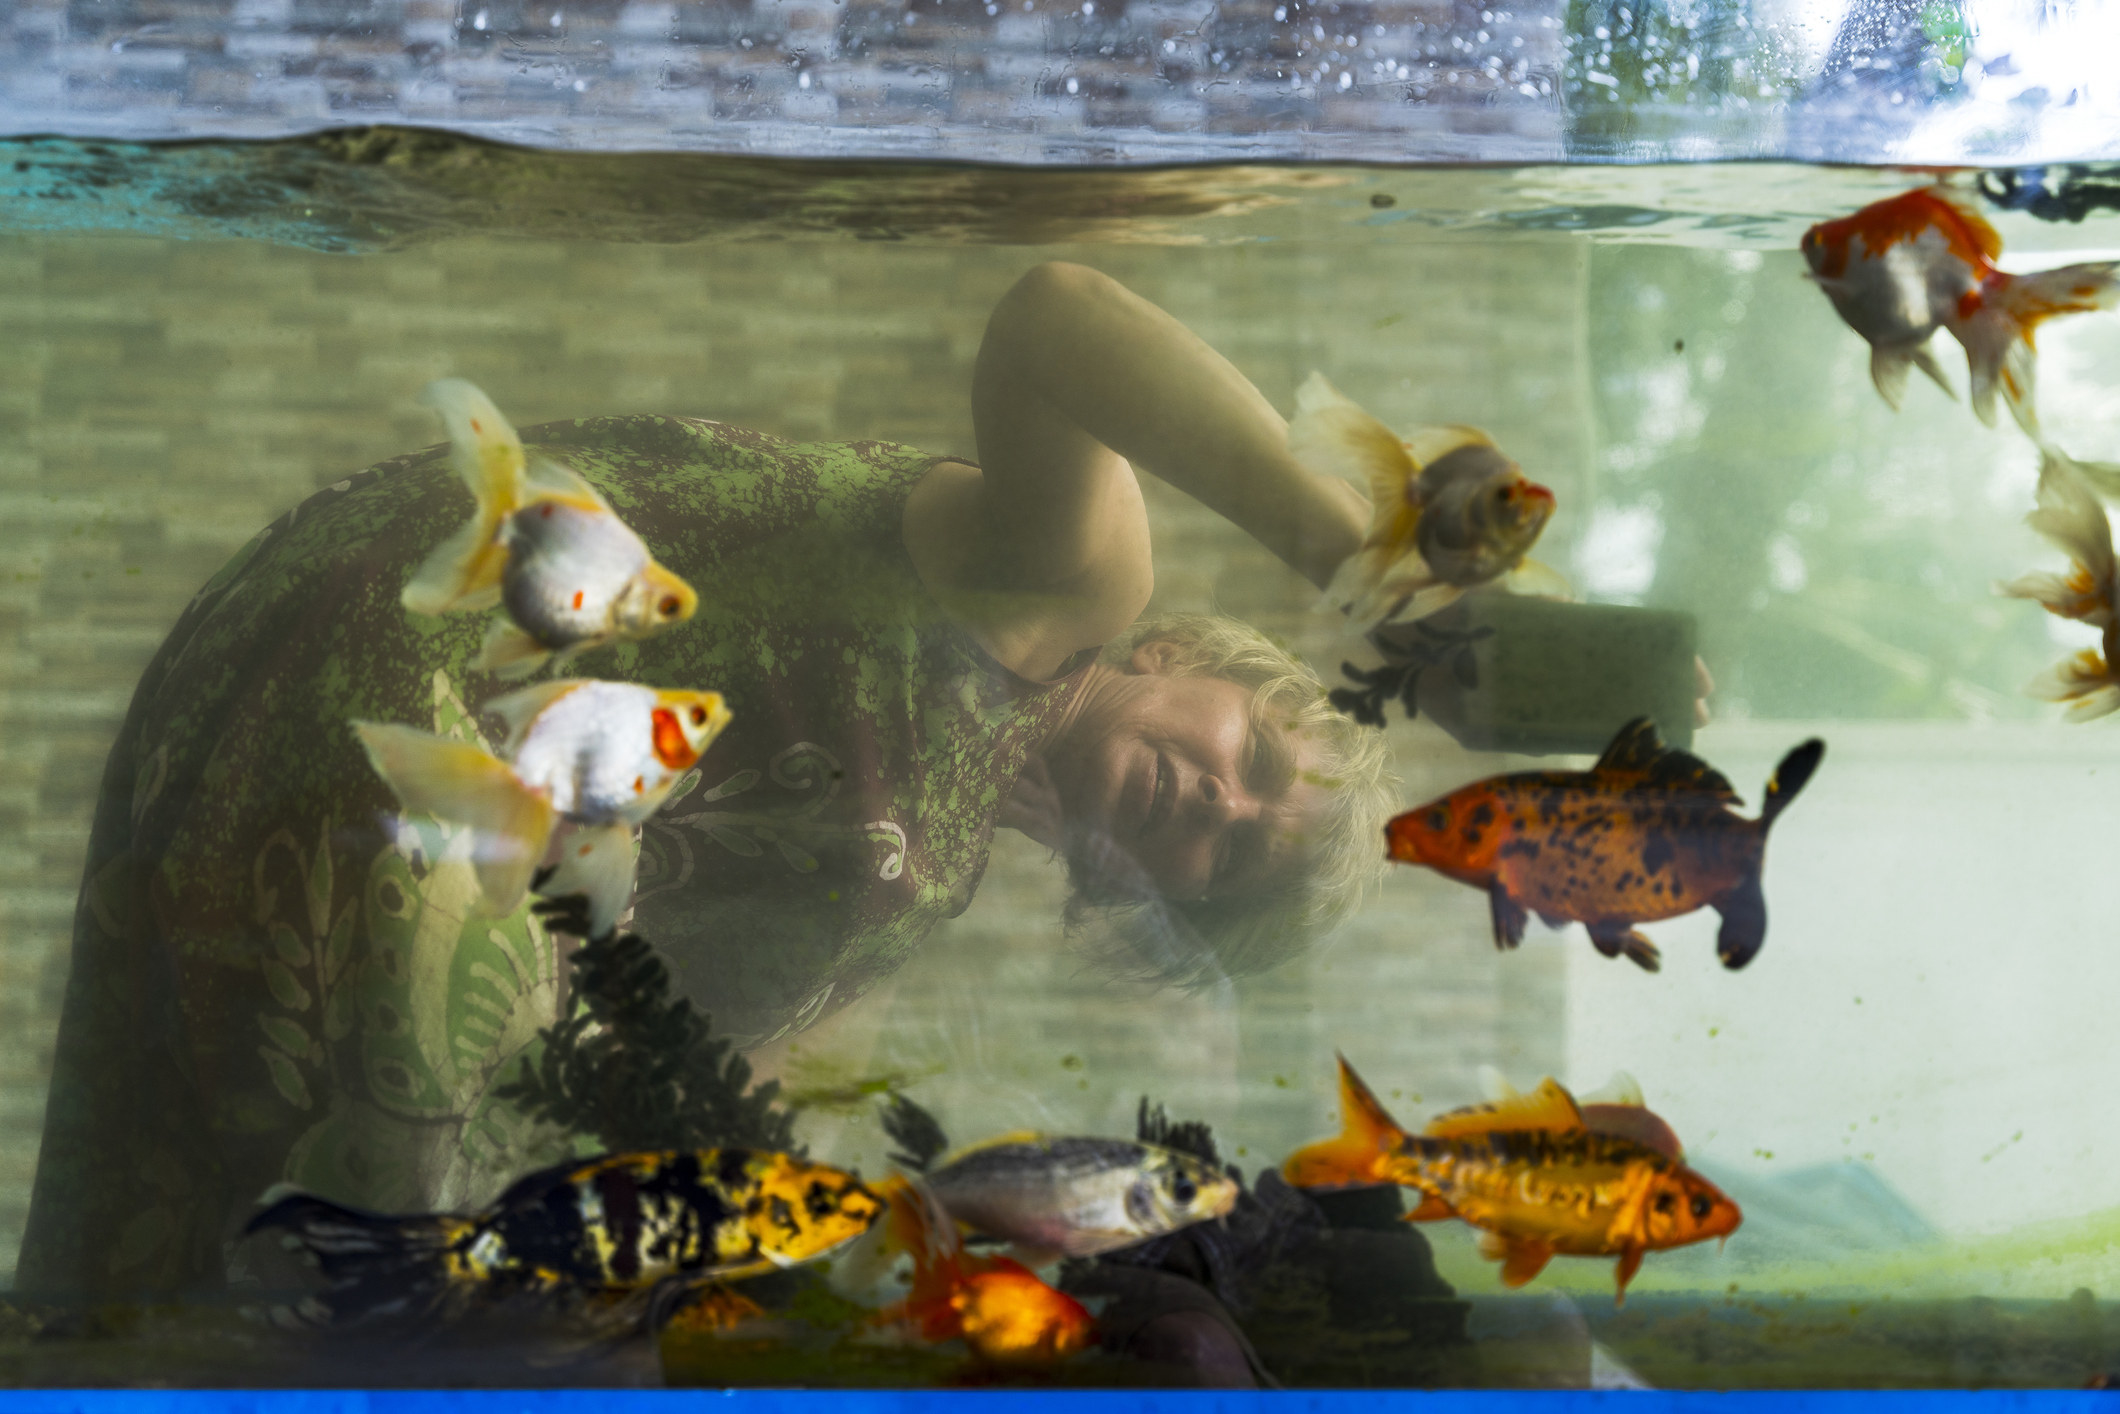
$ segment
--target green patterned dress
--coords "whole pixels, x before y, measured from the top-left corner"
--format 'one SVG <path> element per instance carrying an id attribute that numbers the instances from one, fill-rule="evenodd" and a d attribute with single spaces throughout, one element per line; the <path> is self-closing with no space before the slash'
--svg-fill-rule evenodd
<path id="1" fill-rule="evenodd" d="M 397 721 L 495 745 L 500 724 L 477 709 L 505 685 L 471 671 L 486 616 L 411 617 L 397 599 L 413 567 L 468 516 L 471 502 L 438 448 L 373 467 L 318 493 L 263 531 L 199 592 L 142 678 L 105 772 L 76 922 L 73 962 L 18 1288 L 54 1292 L 161 1292 L 220 1282 L 230 1235 L 266 1186 L 287 1179 L 328 1197 L 392 1211 L 478 1203 L 565 1144 L 490 1094 L 565 1003 L 561 949 L 531 914 L 481 915 L 463 841 L 432 821 L 403 822 L 348 731 L 349 717 Z M 924 592 L 900 539 L 904 501 L 935 458 L 889 443 L 795 445 L 711 422 L 640 416 L 528 428 L 525 443 L 583 472 L 702 600 L 696 619 L 655 639 L 585 654 L 579 674 L 725 692 L 735 721 L 643 831 L 636 926 L 722 1031 L 753 1045 L 803 1027 L 860 997 L 972 897 L 1001 802 L 1080 684 L 1079 669 L 1054 684 L 1031 684 L 999 667 Z"/>

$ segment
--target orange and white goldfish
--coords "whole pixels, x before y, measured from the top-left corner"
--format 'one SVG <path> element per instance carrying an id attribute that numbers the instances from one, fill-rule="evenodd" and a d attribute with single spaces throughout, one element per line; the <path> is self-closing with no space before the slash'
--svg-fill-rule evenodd
<path id="1" fill-rule="evenodd" d="M 2049 447 L 2044 453 L 2035 509 L 2026 522 L 2071 558 L 2067 573 L 2035 572 L 1998 587 L 2000 593 L 2037 601 L 2051 613 L 2089 625 L 2102 633 L 2101 648 L 2082 648 L 2030 682 L 2024 690 L 2035 698 L 2069 704 L 2065 716 L 2068 721 L 2088 721 L 2120 709 L 2120 604 L 2111 527 L 2103 505 L 2087 483 L 2080 466 Z"/>
<path id="2" fill-rule="evenodd" d="M 1800 243 L 1811 273 L 1844 321 L 1870 343 L 1872 381 L 1889 406 L 1898 408 L 1911 367 L 1917 367 L 1955 397 L 1927 344 L 1937 329 L 1946 329 L 1967 351 L 1973 410 L 1992 427 L 1998 386 L 2021 428 L 2040 441 L 2034 402 L 2035 357 L 2031 331 L 2053 315 L 2107 308 L 2120 302 L 2120 262 L 2090 262 L 2027 275 L 2011 275 L 1993 264 L 2003 245 L 1994 228 L 1958 194 L 1936 185 L 1873 204 L 1849 216 L 1811 226 Z"/>
<path id="3" fill-rule="evenodd" d="M 1392 618 L 1422 618 L 1447 606 L 1467 590 L 1495 582 L 1517 593 L 1569 598 L 1568 584 L 1554 571 L 1526 557 L 1556 507 L 1552 491 L 1532 481 L 1479 429 L 1461 425 L 1418 428 L 1405 440 L 1343 395 L 1316 372 L 1299 389 L 1288 441 L 1292 455 L 1315 473 L 1349 477 L 1370 490 L 1372 524 L 1360 548 L 1341 565 L 1320 601 L 1321 609 L 1346 611 L 1349 631 L 1360 633 Z"/>
<path id="4" fill-rule="evenodd" d="M 878 1186 L 887 1206 L 884 1241 L 887 1249 L 909 1253 L 914 1261 L 910 1290 L 903 1301 L 885 1310 L 883 1320 L 908 1326 L 923 1340 L 936 1343 L 961 1339 L 979 1360 L 996 1365 L 1048 1365 L 1082 1352 L 1096 1340 L 1095 1319 L 1078 1301 L 1044 1282 L 1028 1268 L 1008 1257 L 973 1255 L 965 1250 L 956 1225 L 933 1194 L 919 1181 L 894 1180 Z"/>
<path id="5" fill-rule="evenodd" d="M 706 1284 L 760 1275 L 817 1258 L 866 1232 L 883 1211 L 883 1202 L 853 1174 L 769 1150 L 711 1149 L 620 1153 L 570 1161 L 523 1176 L 483 1209 L 470 1213 L 375 1214 L 297 1192 L 269 1202 L 244 1231 L 283 1230 L 314 1257 L 330 1285 L 317 1317 L 334 1322 L 456 1314 L 479 1301 L 519 1294 L 591 1297 L 613 1302 L 610 1314 L 652 1326 L 674 1301 Z"/>
<path id="6" fill-rule="evenodd" d="M 1295 1188 L 1329 1188 L 1399 1184 L 1424 1195 L 1408 1221 L 1460 1219 L 1482 1231 L 1482 1254 L 1502 1262 L 1502 1283 L 1516 1288 L 1532 1280 L 1554 1255 L 1615 1256 L 1618 1301 L 1649 1251 L 1667 1250 L 1730 1234 L 1743 1220 L 1737 1205 L 1686 1164 L 1668 1125 L 1625 1098 L 1599 1106 L 1599 1111 L 1639 1111 L 1640 1115 L 1601 1114 L 1595 1125 L 1566 1089 L 1548 1077 L 1535 1091 L 1443 1114 L 1418 1135 L 1400 1128 L 1342 1056 L 1339 1071 L 1343 1131 L 1338 1137 L 1302 1148 L 1283 1163 L 1283 1177 Z"/>
<path id="7" fill-rule="evenodd" d="M 472 856 L 486 907 L 504 915 L 518 906 L 562 819 L 577 825 L 541 891 L 552 896 L 586 894 L 593 935 L 608 933 L 630 900 L 634 879 L 633 828 L 660 807 L 672 788 L 732 719 L 719 692 L 678 691 L 596 680 L 564 679 L 523 688 L 485 704 L 508 725 L 509 735 L 499 758 L 477 745 L 435 736 L 406 726 L 358 721 L 352 723 L 375 768 L 409 810 L 465 826 L 473 833 Z"/>
<path id="8" fill-rule="evenodd" d="M 1390 858 L 1424 866 L 1489 893 L 1496 947 L 1517 947 L 1531 910 L 1555 928 L 1571 921 L 1586 923 L 1593 943 L 1607 958 L 1624 954 L 1647 971 L 1658 971 L 1661 954 L 1633 924 L 1675 917 L 1708 905 L 1723 915 L 1716 948 L 1727 969 L 1743 968 L 1763 945 L 1767 921 L 1761 878 L 1766 836 L 1775 819 L 1810 779 L 1826 749 L 1815 737 L 1788 752 L 1768 782 L 1761 817 L 1746 821 L 1731 808 L 1742 803 L 1727 779 L 1698 757 L 1666 746 L 1649 717 L 1626 724 L 1590 770 L 1513 773 L 1481 780 L 1395 818 L 1385 827 Z"/>
<path id="9" fill-rule="evenodd" d="M 452 463 L 477 500 L 472 521 L 432 553 L 403 590 L 402 603 L 414 613 L 436 614 L 504 606 L 507 616 L 492 623 L 473 667 L 510 679 L 527 676 L 547 664 L 615 640 L 644 638 L 691 617 L 697 606 L 697 594 L 685 580 L 654 561 L 646 546 L 591 485 L 569 469 L 547 461 L 528 466 L 519 436 L 482 391 L 463 379 L 445 379 L 429 384 L 422 399 L 440 413 L 452 440 Z"/>

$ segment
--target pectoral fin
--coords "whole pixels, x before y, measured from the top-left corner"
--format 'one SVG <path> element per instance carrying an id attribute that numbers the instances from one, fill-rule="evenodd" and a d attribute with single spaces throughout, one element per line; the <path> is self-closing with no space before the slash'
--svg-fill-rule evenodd
<path id="1" fill-rule="evenodd" d="M 1553 1250 L 1544 1244 L 1520 1239 L 1502 1239 L 1499 1254 L 1502 1264 L 1499 1276 L 1504 1286 L 1513 1289 L 1524 1286 L 1536 1277 L 1553 1256 Z"/>
<path id="2" fill-rule="evenodd" d="M 1423 1193 L 1416 1207 L 1402 1216 L 1402 1221 L 1413 1223 L 1437 1221 L 1457 1217 L 1455 1209 L 1443 1199 L 1434 1195 Z"/>
<path id="3" fill-rule="evenodd" d="M 1491 916 L 1496 948 L 1503 950 L 1514 949 L 1520 945 L 1528 921 L 1526 909 L 1512 896 L 1504 883 L 1497 881 L 1489 887 Z"/>
<path id="4" fill-rule="evenodd" d="M 537 672 L 551 657 L 551 650 L 532 635 L 504 618 L 494 621 L 488 628 L 479 653 L 470 666 L 473 670 L 488 672 L 505 680 L 518 680 Z"/>
<path id="5" fill-rule="evenodd" d="M 1631 1245 L 1623 1250 L 1615 1269 L 1616 1285 L 1615 1306 L 1623 1305 L 1626 1288 L 1638 1271 L 1646 1250 L 1639 1245 Z"/>

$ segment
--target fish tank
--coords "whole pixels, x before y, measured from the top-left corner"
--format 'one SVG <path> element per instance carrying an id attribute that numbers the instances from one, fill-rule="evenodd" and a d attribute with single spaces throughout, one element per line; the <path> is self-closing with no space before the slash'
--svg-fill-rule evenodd
<path id="1" fill-rule="evenodd" d="M 2119 1058 L 2101 885 L 2120 756 L 2112 500 L 2120 488 L 2120 98 L 2098 64 L 2111 14 L 2014 2 L 1191 0 L 281 0 L 197 6 L 26 0 L 0 19 L 0 495 L 14 526 L 0 558 L 0 909 L 9 974 L 0 1070 L 0 1385 L 1618 1389 L 2102 1388 L 2120 1366 L 2120 1144 L 2090 1097 Z"/>

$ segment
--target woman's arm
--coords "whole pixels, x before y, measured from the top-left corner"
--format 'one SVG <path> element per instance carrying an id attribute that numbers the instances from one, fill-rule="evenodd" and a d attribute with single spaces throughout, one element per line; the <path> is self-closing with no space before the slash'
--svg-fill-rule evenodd
<path id="1" fill-rule="evenodd" d="M 1052 262 L 1032 269 L 1002 298 L 990 319 L 974 373 L 973 408 L 981 468 L 935 478 L 908 509 L 908 537 L 924 575 L 988 597 L 986 637 L 1007 641 L 1011 625 L 1039 618 L 1037 631 L 1018 634 L 1034 659 L 1101 642 L 1134 621 L 1152 588 L 1146 522 L 1130 462 L 1153 472 L 1227 517 L 1320 587 L 1359 543 L 1368 525 L 1367 502 L 1343 483 L 1307 472 L 1287 452 L 1287 424 L 1243 374 L 1168 314 L 1087 267 Z M 976 548 L 950 550 L 973 530 Z"/>

